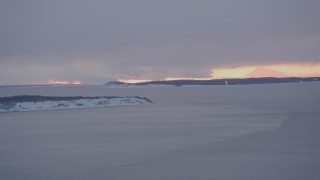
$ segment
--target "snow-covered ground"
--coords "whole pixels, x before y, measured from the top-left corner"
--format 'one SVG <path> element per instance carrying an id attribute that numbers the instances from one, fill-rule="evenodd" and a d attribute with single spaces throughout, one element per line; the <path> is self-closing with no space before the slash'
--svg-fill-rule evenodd
<path id="1" fill-rule="evenodd" d="M 0 113 L 0 180 L 41 180 L 45 179 L 74 180 L 165 180 L 169 179 L 180 180 L 261 180 L 318 180 L 320 176 L 320 108 L 320 83 L 301 83 L 235 86 L 172 87 L 132 88 L 109 88 L 105 86 L 15 87 L 0 87 L 0 96 L 27 95 L 62 96 L 134 96 L 147 97 L 154 101 L 154 105 L 128 106 L 117 108 L 98 108 L 40 111 L 33 111 L 18 113 Z"/>
<path id="2" fill-rule="evenodd" d="M 134 97 L 114 97 L 110 98 L 104 97 L 100 97 L 102 98 L 84 98 L 75 100 L 55 101 L 48 101 L 26 102 L 19 102 L 15 103 L 9 107 L 3 106 L 0 103 L 0 112 L 13 112 L 26 111 L 49 110 L 67 109 L 86 108 L 106 107 L 113 106 L 122 106 L 135 105 L 148 104 L 151 102 L 144 98 Z"/>

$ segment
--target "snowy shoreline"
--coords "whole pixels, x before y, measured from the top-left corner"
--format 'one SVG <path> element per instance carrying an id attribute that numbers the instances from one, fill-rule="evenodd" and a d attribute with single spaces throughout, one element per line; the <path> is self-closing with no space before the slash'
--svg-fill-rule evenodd
<path id="1" fill-rule="evenodd" d="M 65 97 L 43 96 L 30 96 L 25 95 L 21 96 L 0 97 L 0 112 L 4 113 L 5 112 L 19 112 L 28 111 L 51 110 L 71 109 L 90 108 L 105 107 L 122 106 L 139 105 L 146 104 L 150 104 L 154 102 L 146 98 L 138 97 L 139 96 L 127 97 L 93 97 L 71 96 Z"/>

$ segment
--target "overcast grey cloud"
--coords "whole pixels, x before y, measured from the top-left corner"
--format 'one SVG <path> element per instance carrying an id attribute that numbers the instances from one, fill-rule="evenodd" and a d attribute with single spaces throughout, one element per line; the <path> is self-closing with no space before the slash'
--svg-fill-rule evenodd
<path id="1" fill-rule="evenodd" d="M 210 67 L 227 67 L 282 63 L 320 63 L 320 25 L 319 21 L 320 13 L 320 0 L 267 0 L 263 1 L 251 0 L 129 0 L 91 0 L 27 0 L 1 0 L 0 5 L 0 84 L 14 84 L 45 81 L 51 78 L 55 79 L 78 80 L 88 83 L 102 83 L 122 77 L 133 76 L 148 76 L 154 78 L 162 78 L 168 76 L 180 76 L 207 77 Z"/>

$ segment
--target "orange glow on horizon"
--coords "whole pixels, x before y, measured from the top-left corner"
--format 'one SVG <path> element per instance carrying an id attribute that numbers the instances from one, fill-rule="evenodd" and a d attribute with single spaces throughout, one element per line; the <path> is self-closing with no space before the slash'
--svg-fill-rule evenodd
<path id="1" fill-rule="evenodd" d="M 305 77 L 320 76 L 320 63 L 316 64 L 289 64 L 291 65 L 286 64 L 282 64 L 265 66 L 267 68 L 272 69 L 287 75 L 289 77 L 294 77 L 292 76 L 299 77 Z"/>
<path id="2" fill-rule="evenodd" d="M 213 78 L 193 78 L 185 77 L 187 78 L 183 77 L 168 77 L 164 79 L 164 81 L 179 80 L 210 80 Z"/>
<path id="3" fill-rule="evenodd" d="M 130 83 L 128 84 L 133 83 L 140 83 L 153 81 L 154 80 L 146 79 L 118 79 L 117 81 L 125 83 Z"/>
<path id="4" fill-rule="evenodd" d="M 244 78 L 251 72 L 256 68 L 251 66 L 246 66 L 246 67 L 228 68 L 224 68 L 210 69 L 210 76 L 214 79 L 234 78 Z"/>
<path id="5" fill-rule="evenodd" d="M 211 77 L 215 79 L 232 78 L 244 78 L 267 77 L 313 77 L 320 76 L 320 64 L 273 64 L 275 65 L 271 65 L 249 66 L 245 66 L 234 68 L 223 68 L 211 69 Z"/>
<path id="6" fill-rule="evenodd" d="M 177 80 L 209 80 L 214 79 L 237 78 L 249 78 L 272 77 L 320 77 L 320 63 L 311 64 L 311 63 L 297 63 L 293 64 L 277 64 L 269 65 L 247 66 L 243 66 L 232 68 L 210 68 L 210 76 L 206 78 L 179 77 L 170 77 L 170 76 L 160 80 L 164 81 Z M 118 81 L 126 83 L 139 83 L 153 81 L 155 81 L 147 78 L 143 79 L 127 78 L 129 79 L 118 79 Z"/>
<path id="7" fill-rule="evenodd" d="M 78 85 L 83 84 L 79 81 L 76 81 L 72 82 L 64 80 L 55 80 L 49 79 L 51 80 L 48 80 L 47 84 L 51 84 L 62 85 Z"/>
<path id="8" fill-rule="evenodd" d="M 146 79 L 117 79 L 117 81 L 130 84 L 138 83 L 142 83 L 147 82 L 154 81 L 156 80 Z M 213 78 L 192 78 L 176 77 L 168 77 L 160 81 L 164 81 L 179 80 L 210 80 Z"/>

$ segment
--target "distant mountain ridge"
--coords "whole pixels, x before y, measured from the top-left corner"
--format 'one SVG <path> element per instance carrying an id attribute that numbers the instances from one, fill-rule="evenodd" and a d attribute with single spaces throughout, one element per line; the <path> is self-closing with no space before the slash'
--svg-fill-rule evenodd
<path id="1" fill-rule="evenodd" d="M 180 80 L 158 81 L 152 81 L 136 83 L 127 83 L 116 81 L 107 83 L 107 85 L 117 85 L 121 86 L 136 85 L 140 86 L 147 85 L 169 85 L 174 86 L 195 85 L 243 85 L 258 84 L 262 84 L 283 83 L 292 83 L 303 82 L 320 81 L 320 77 L 304 77 L 306 78 L 298 77 L 297 77 L 275 78 L 271 77 L 266 77 L 262 78 L 256 78 L 234 79 L 223 79 L 201 80 Z"/>

